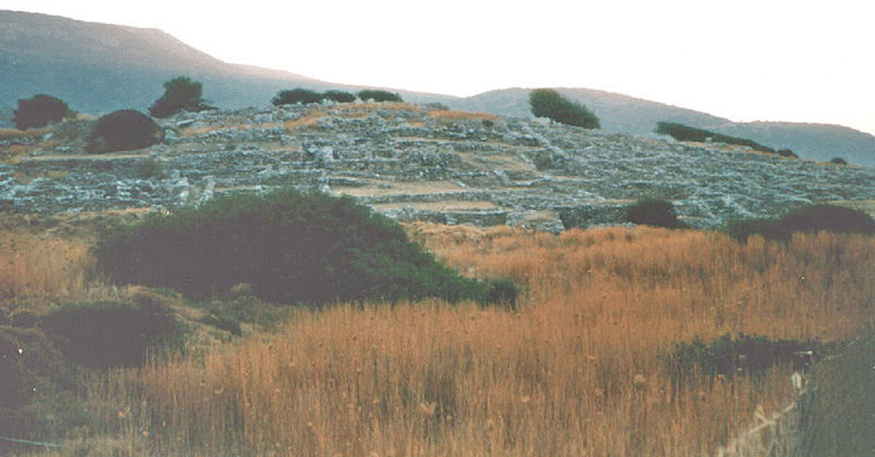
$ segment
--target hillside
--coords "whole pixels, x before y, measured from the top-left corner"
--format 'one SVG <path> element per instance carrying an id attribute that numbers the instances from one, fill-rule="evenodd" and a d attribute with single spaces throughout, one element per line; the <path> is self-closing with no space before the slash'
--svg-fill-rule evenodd
<path id="1" fill-rule="evenodd" d="M 674 201 L 683 220 L 696 227 L 715 228 L 732 218 L 777 216 L 796 206 L 819 202 L 875 200 L 874 168 L 815 163 L 753 152 L 748 148 L 714 144 L 692 144 L 544 123 L 540 121 L 434 109 L 428 105 L 396 104 L 299 106 L 183 114 L 164 120 L 165 142 L 143 150 L 104 155 L 84 155 L 81 142 L 69 138 L 64 124 L 28 140 L 24 136 L 2 142 L 6 164 L 0 165 L 0 207 L 6 212 L 100 211 L 109 209 L 162 208 L 194 204 L 218 193 L 245 190 L 264 190 L 287 185 L 349 195 L 396 219 L 485 226 L 505 224 L 556 232 L 572 227 L 622 223 L 626 208 L 640 198 L 662 198 Z"/>
<path id="2" fill-rule="evenodd" d="M 75 110 L 95 115 L 128 108 L 144 110 L 163 93 L 162 83 L 184 73 L 203 83 L 205 99 L 218 107 L 232 109 L 265 105 L 279 90 L 302 87 L 318 90 L 333 88 L 355 91 L 363 87 L 322 81 L 291 73 L 223 62 L 193 48 L 160 30 L 93 23 L 40 14 L 0 11 L 0 128 L 7 127 L 18 99 L 28 98 L 37 93 L 48 93 L 64 100 Z M 750 139 L 777 149 L 788 148 L 805 158 L 820 161 L 841 157 L 854 164 L 875 166 L 875 136 L 840 126 L 774 122 L 739 123 L 700 112 L 619 94 L 581 88 L 560 90 L 569 97 L 585 104 L 598 115 L 604 130 L 638 135 L 652 132 L 659 121 L 674 122 Z M 488 92 L 467 98 L 399 91 L 406 101 L 442 103 L 456 110 L 491 113 L 507 117 L 531 117 L 527 103 L 528 89 L 513 88 Z"/>
<path id="3" fill-rule="evenodd" d="M 609 92 L 587 89 L 562 88 L 558 90 L 570 99 L 580 102 L 595 112 L 600 119 L 604 130 L 640 135 L 652 133 L 655 129 L 657 122 L 666 121 L 706 129 L 736 137 L 750 139 L 758 143 L 778 149 L 789 148 L 803 158 L 819 161 L 827 161 L 839 156 L 851 163 L 868 166 L 875 166 L 875 136 L 846 127 L 835 125 L 783 122 L 735 122 L 701 112 Z M 485 112 L 517 117 L 530 117 L 527 97 L 529 89 L 515 88 L 488 92 L 464 99 L 450 101 L 448 105 L 455 109 Z"/>

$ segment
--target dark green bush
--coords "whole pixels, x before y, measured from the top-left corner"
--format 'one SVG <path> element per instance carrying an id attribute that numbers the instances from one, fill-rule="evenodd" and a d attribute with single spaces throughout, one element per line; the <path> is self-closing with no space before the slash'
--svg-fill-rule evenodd
<path id="1" fill-rule="evenodd" d="M 160 142 L 163 138 L 163 131 L 153 119 L 135 110 L 120 110 L 101 117 L 95 123 L 91 132 L 86 139 L 86 152 L 94 154 L 141 149 Z"/>
<path id="2" fill-rule="evenodd" d="M 766 369 L 778 364 L 796 364 L 801 354 L 810 351 L 819 353 L 824 345 L 817 341 L 804 341 L 784 339 L 772 340 L 762 336 L 740 334 L 736 336 L 728 333 L 708 343 L 704 342 L 697 336 L 692 342 L 676 344 L 674 351 L 666 357 L 672 376 L 676 380 L 692 374 L 697 370 L 701 373 L 711 377 L 721 376 L 730 377 L 740 373 L 756 375 L 763 374 Z"/>
<path id="3" fill-rule="evenodd" d="M 263 195 L 241 194 L 215 199 L 196 209 L 182 209 L 170 215 L 154 215 L 143 223 L 103 241 L 96 250 L 98 269 L 119 285 L 129 283 L 171 287 L 191 298 L 215 297 L 239 283 L 253 283 L 255 296 L 263 300 L 284 303 L 328 303 L 343 301 L 419 299 L 431 295 L 453 301 L 467 298 L 478 299 L 485 293 L 485 285 L 460 277 L 456 272 L 439 263 L 417 244 L 410 242 L 399 224 L 346 197 L 338 198 L 315 192 L 300 193 L 290 188 Z"/>
<path id="4" fill-rule="evenodd" d="M 626 221 L 639 225 L 645 225 L 668 228 L 672 229 L 687 228 L 686 224 L 679 220 L 673 204 L 667 200 L 657 199 L 645 199 L 637 202 L 628 208 L 626 216 Z"/>
<path id="5" fill-rule="evenodd" d="M 481 306 L 495 306 L 511 310 L 516 310 L 518 297 L 520 293 L 519 287 L 510 279 L 502 279 L 488 282 L 487 291 L 484 298 L 481 302 Z"/>
<path id="6" fill-rule="evenodd" d="M 357 93 L 358 97 L 363 101 L 386 102 L 403 102 L 402 98 L 399 94 L 390 92 L 383 90 L 369 90 L 362 90 Z"/>
<path id="7" fill-rule="evenodd" d="M 791 231 L 811 232 L 828 231 L 839 233 L 862 233 L 871 234 L 875 233 L 875 220 L 863 211 L 829 204 L 818 204 L 801 208 L 790 212 L 781 219 L 783 225 Z"/>
<path id="8" fill-rule="evenodd" d="M 840 157 L 836 157 L 832 159 L 831 158 L 830 163 L 840 165 L 847 165 L 847 161 Z"/>
<path id="9" fill-rule="evenodd" d="M 317 92 L 311 90 L 300 88 L 296 88 L 296 89 L 280 91 L 272 100 L 272 105 L 279 106 L 291 104 L 307 104 L 320 103 L 323 99 L 323 95 Z"/>
<path id="10" fill-rule="evenodd" d="M 799 158 L 799 156 L 791 150 L 789 149 L 781 149 L 777 151 L 777 154 L 783 157 L 792 158 Z"/>
<path id="11" fill-rule="evenodd" d="M 557 122 L 568 125 L 591 129 L 596 129 L 600 128 L 600 123 L 596 115 L 585 106 L 567 99 L 558 92 L 552 89 L 536 89 L 529 92 L 529 103 L 532 114 L 536 117 L 545 117 Z"/>
<path id="12" fill-rule="evenodd" d="M 864 212 L 839 206 L 824 204 L 817 204 L 804 207 L 790 212 L 778 220 L 772 219 L 751 219 L 734 221 L 729 224 L 729 234 L 740 241 L 746 241 L 749 236 L 756 234 L 760 235 L 767 239 L 785 241 L 789 240 L 793 232 L 809 232 L 828 231 L 836 233 L 852 233 L 875 234 L 875 220 Z"/>
<path id="13" fill-rule="evenodd" d="M 772 219 L 739 219 L 730 221 L 728 227 L 728 231 L 730 235 L 740 241 L 745 242 L 750 236 L 759 235 L 766 239 L 784 241 L 789 241 L 790 237 L 790 233 L 780 220 Z"/>
<path id="14" fill-rule="evenodd" d="M 356 96 L 351 93 L 343 91 L 335 90 L 327 90 L 323 95 L 325 99 L 335 102 L 340 103 L 350 103 L 356 100 Z"/>
<path id="15" fill-rule="evenodd" d="M 149 109 L 149 114 L 157 118 L 164 118 L 169 117 L 182 111 L 197 112 L 215 109 L 214 107 L 207 105 L 202 96 L 202 84 L 184 76 L 179 76 L 164 83 L 163 85 L 165 92 Z"/>
<path id="16" fill-rule="evenodd" d="M 667 134 L 680 141 L 706 142 L 710 138 L 711 141 L 728 144 L 748 146 L 755 150 L 773 154 L 777 152 L 773 149 L 762 145 L 751 140 L 733 137 L 701 129 L 690 127 L 676 123 L 664 122 L 657 122 L 656 134 Z"/>
<path id="17" fill-rule="evenodd" d="M 14 115 L 12 119 L 17 129 L 21 130 L 25 130 L 29 128 L 39 128 L 47 125 L 52 122 L 59 122 L 65 117 L 73 114 L 66 103 L 55 97 L 44 94 L 38 94 L 30 99 L 18 99 L 18 109 L 14 111 Z"/>
<path id="18" fill-rule="evenodd" d="M 144 300 L 138 303 L 106 302 L 68 304 L 50 312 L 44 317 L 42 325 L 45 330 L 62 341 L 61 347 L 67 359 L 90 368 L 102 368 L 122 366 L 130 367 L 142 365 L 150 351 L 162 351 L 169 348 L 180 348 L 183 330 L 168 307 L 155 300 Z"/>

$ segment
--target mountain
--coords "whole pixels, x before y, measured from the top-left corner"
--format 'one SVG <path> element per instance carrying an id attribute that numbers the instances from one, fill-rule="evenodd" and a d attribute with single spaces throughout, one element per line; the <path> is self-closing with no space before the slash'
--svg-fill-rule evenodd
<path id="1" fill-rule="evenodd" d="M 19 99 L 32 97 L 35 93 L 47 93 L 65 100 L 74 110 L 96 115 L 127 108 L 144 110 L 163 94 L 163 83 L 176 76 L 187 75 L 204 84 L 204 98 L 217 106 L 231 108 L 266 105 L 278 91 L 298 87 L 322 90 L 328 88 L 355 89 L 355 87 L 333 84 L 293 73 L 250 66 L 225 63 L 193 48 L 160 30 L 86 22 L 49 15 L 8 11 L 0 11 L 0 114 L 10 114 Z M 423 98 L 416 94 L 405 93 L 412 102 Z"/>
<path id="2" fill-rule="evenodd" d="M 0 11 L 0 127 L 7 126 L 18 99 L 31 97 L 37 93 L 46 93 L 61 98 L 77 111 L 98 115 L 121 109 L 131 108 L 145 111 L 163 92 L 163 83 L 176 76 L 187 75 L 203 83 L 205 97 L 211 104 L 224 108 L 260 107 L 266 105 L 279 90 L 301 87 L 320 91 L 330 88 L 354 91 L 364 87 L 325 82 L 294 73 L 223 62 L 191 47 L 160 30 L 86 22 L 44 14 Z M 770 122 L 739 123 L 700 112 L 614 93 L 588 89 L 564 88 L 560 92 L 592 109 L 600 119 L 604 130 L 634 134 L 650 134 L 658 121 L 670 121 L 749 139 L 777 149 L 789 148 L 804 158 L 820 161 L 841 157 L 853 164 L 875 166 L 875 136 L 844 127 L 831 125 Z M 397 90 L 407 102 L 437 102 L 458 110 L 477 111 L 513 117 L 530 117 L 527 98 L 529 89 L 514 88 L 492 91 L 466 98 Z"/>

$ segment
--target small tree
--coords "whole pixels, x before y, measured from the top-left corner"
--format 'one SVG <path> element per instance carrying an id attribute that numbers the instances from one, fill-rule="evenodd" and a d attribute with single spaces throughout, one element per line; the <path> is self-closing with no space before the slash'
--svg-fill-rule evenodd
<path id="1" fill-rule="evenodd" d="M 399 94 L 390 92 L 383 90 L 370 90 L 366 89 L 358 92 L 357 95 L 363 101 L 371 100 L 375 102 L 403 102 L 402 98 Z"/>
<path id="2" fill-rule="evenodd" d="M 307 104 L 318 103 L 323 100 L 323 95 L 311 90 L 300 88 L 296 88 L 296 89 L 280 91 L 272 100 L 272 105 L 279 106 L 291 104 Z"/>
<path id="3" fill-rule="evenodd" d="M 599 120 L 593 112 L 583 105 L 569 100 L 556 91 L 551 89 L 537 89 L 530 92 L 529 97 L 529 102 L 532 114 L 537 117 L 545 117 L 560 123 L 580 127 L 594 129 L 600 128 L 600 124 Z"/>
<path id="4" fill-rule="evenodd" d="M 356 96 L 351 93 L 343 91 L 335 90 L 329 90 L 324 93 L 324 98 L 331 101 L 339 103 L 350 103 L 356 100 Z"/>
<path id="5" fill-rule="evenodd" d="M 164 83 L 165 93 L 149 108 L 149 112 L 153 117 L 160 118 L 164 118 L 169 117 L 183 110 L 195 112 L 213 109 L 216 108 L 207 105 L 202 97 L 202 84 L 184 76 L 179 76 Z"/>
<path id="6" fill-rule="evenodd" d="M 52 96 L 44 94 L 38 94 L 30 99 L 18 99 L 18 109 L 14 111 L 13 121 L 19 130 L 25 130 L 29 128 L 37 128 L 44 127 L 51 122 L 59 122 L 66 116 L 74 114 L 69 108 L 67 104 L 61 100 Z"/>
<path id="7" fill-rule="evenodd" d="M 104 116 L 97 120 L 86 140 L 86 152 L 94 154 L 141 149 L 160 142 L 163 138 L 163 132 L 153 119 L 135 110 L 119 110 Z"/>

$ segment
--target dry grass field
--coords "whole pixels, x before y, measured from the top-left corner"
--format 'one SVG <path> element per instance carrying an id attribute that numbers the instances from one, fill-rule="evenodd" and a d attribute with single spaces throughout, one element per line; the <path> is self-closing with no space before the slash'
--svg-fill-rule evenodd
<path id="1" fill-rule="evenodd" d="M 502 227 L 486 229 L 418 224 L 407 226 L 409 234 L 450 265 L 475 278 L 510 278 L 525 288 L 517 311 L 435 301 L 357 306 L 340 305 L 318 310 L 295 310 L 277 332 L 257 334 L 172 360 L 154 360 L 142 369 L 116 370 L 86 379 L 81 393 L 97 426 L 81 432 L 70 447 L 90 455 L 423 456 L 706 456 L 751 423 L 755 411 L 775 410 L 793 399 L 789 366 L 775 366 L 760 377 L 714 378 L 697 375 L 681 386 L 674 383 L 666 358 L 678 344 L 699 337 L 707 341 L 727 333 L 829 341 L 846 338 L 874 320 L 875 306 L 875 238 L 860 236 L 796 235 L 788 246 L 754 237 L 745 246 L 720 233 L 620 227 L 569 231 L 557 236 Z M 71 242 L 5 238 L 0 276 L 3 293 L 88 294 L 83 274 L 90 264 L 84 246 Z M 30 246 L 26 255 L 11 246 Z"/>

